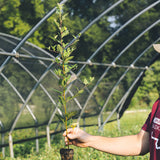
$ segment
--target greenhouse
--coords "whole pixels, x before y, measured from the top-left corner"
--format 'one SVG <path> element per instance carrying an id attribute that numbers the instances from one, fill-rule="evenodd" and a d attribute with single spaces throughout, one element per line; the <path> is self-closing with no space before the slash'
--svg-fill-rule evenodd
<path id="1" fill-rule="evenodd" d="M 76 36 L 67 38 L 69 44 L 73 44 L 76 40 L 76 50 L 73 52 L 74 58 L 68 63 L 73 64 L 77 64 L 77 68 L 70 72 L 72 82 L 67 89 L 67 96 L 75 96 L 76 88 L 80 89 L 84 87 L 83 81 L 84 77 L 95 77 L 91 84 L 87 86 L 82 94 L 72 100 L 69 105 L 69 110 L 78 112 L 73 119 L 80 127 L 84 127 L 97 126 L 97 131 L 103 131 L 103 127 L 108 123 L 120 119 L 129 106 L 132 99 L 141 83 L 146 72 L 155 70 L 150 66 L 159 60 L 159 55 L 153 48 L 153 44 L 159 43 L 160 39 L 160 11 L 160 0 L 140 1 L 117 0 L 104 2 L 105 1 L 92 0 L 90 6 L 84 1 L 75 2 L 64 0 L 59 3 L 64 5 L 64 11 L 69 12 L 68 17 L 73 24 L 66 23 L 67 28 L 71 28 L 71 32 Z M 5 156 L 5 148 L 9 146 L 10 152 L 10 156 L 14 158 L 14 152 L 13 145 L 24 141 L 35 140 L 37 153 L 39 150 L 39 139 L 46 137 L 49 147 L 51 143 L 52 136 L 64 131 L 63 125 L 55 115 L 62 114 L 58 104 L 58 95 L 55 90 L 59 89 L 58 83 L 59 77 L 54 73 L 57 66 L 55 59 L 57 55 L 52 53 L 48 48 L 52 44 L 51 37 L 56 35 L 54 26 L 51 33 L 49 33 L 49 25 L 54 25 L 52 21 L 55 17 L 56 9 L 56 4 L 54 0 L 54 5 L 41 15 L 33 26 L 22 36 L 0 30 L 0 118 L 0 127 L 1 141 L 0 145 L 4 158 Z M 20 137 L 13 136 L 13 134 L 20 130 L 27 131 L 32 128 L 32 136 Z M 45 32 L 45 28 L 47 33 L 43 39 L 36 43 L 36 39 L 40 33 Z M 50 36 L 48 41 L 46 40 L 43 45 L 38 45 L 46 39 L 47 34 Z M 94 116 L 94 121 L 89 120 Z M 39 5 L 46 2 L 43 0 Z M 94 7 L 91 12 L 91 7 Z"/>

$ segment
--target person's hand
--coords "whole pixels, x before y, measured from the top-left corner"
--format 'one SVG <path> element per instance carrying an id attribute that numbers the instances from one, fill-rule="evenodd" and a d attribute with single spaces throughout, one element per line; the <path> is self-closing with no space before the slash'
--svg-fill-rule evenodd
<path id="1" fill-rule="evenodd" d="M 67 134 L 66 131 L 63 133 L 64 138 L 65 136 L 65 141 L 66 145 L 73 145 L 81 147 L 88 147 L 89 139 L 91 136 L 92 135 L 90 135 L 84 131 L 78 128 L 74 128 L 73 130 L 73 128 L 69 128 L 67 131 Z"/>

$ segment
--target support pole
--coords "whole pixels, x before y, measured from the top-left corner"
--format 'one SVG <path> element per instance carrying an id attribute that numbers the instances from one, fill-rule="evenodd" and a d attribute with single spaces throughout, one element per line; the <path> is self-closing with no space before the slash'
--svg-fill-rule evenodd
<path id="1" fill-rule="evenodd" d="M 98 125 L 99 129 L 101 125 L 101 118 L 102 117 L 98 116 Z"/>
<path id="2" fill-rule="evenodd" d="M 118 129 L 120 132 L 120 121 L 119 110 L 117 113 L 117 123 Z"/>
<path id="3" fill-rule="evenodd" d="M 9 143 L 10 155 L 11 158 L 14 158 L 13 146 L 13 142 L 11 133 L 9 133 Z"/>
<path id="4" fill-rule="evenodd" d="M 2 140 L 2 145 L 3 145 L 5 141 L 4 136 L 5 138 L 5 134 L 3 132 L 1 136 Z M 4 159 L 5 157 L 5 147 L 2 147 L 2 155 Z"/>
<path id="5" fill-rule="evenodd" d="M 51 148 L 50 133 L 50 129 L 48 124 L 46 128 L 47 136 L 47 140 L 49 148 Z"/>
<path id="6" fill-rule="evenodd" d="M 83 128 L 85 132 L 86 128 L 85 125 L 86 125 L 85 121 L 85 117 L 83 117 Z"/>
<path id="7" fill-rule="evenodd" d="M 39 150 L 39 142 L 38 138 L 36 140 L 36 151 L 38 154 Z M 38 137 L 38 132 L 38 128 L 35 129 L 36 135 L 36 137 Z"/>
<path id="8" fill-rule="evenodd" d="M 103 124 L 103 115 L 102 113 L 99 117 L 98 115 L 98 125 L 99 129 L 100 129 L 102 124 Z M 103 131 L 103 127 L 101 130 L 101 131 Z M 99 131 L 100 131 L 100 130 L 99 130 Z"/>

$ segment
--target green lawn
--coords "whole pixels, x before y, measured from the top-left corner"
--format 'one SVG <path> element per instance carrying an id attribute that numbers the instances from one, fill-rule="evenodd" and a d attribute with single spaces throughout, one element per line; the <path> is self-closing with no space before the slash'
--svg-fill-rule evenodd
<path id="1" fill-rule="evenodd" d="M 135 134 L 139 132 L 147 117 L 149 113 L 149 111 L 145 111 L 143 112 L 137 112 L 125 113 L 121 119 L 120 122 L 120 130 L 118 130 L 117 123 L 117 121 L 106 124 L 104 128 L 103 132 L 99 133 L 97 130 L 97 127 L 92 127 L 86 128 L 86 131 L 91 134 L 112 137 Z M 101 152 L 91 148 L 80 148 L 72 146 L 71 148 L 73 148 L 75 153 L 74 158 L 76 160 L 107 160 L 134 160 L 132 159 L 139 160 L 145 160 L 149 159 L 149 154 L 148 154 L 144 156 L 128 156 L 130 157 L 117 156 Z M 20 158 L 15 158 L 15 160 L 21 160 L 25 159 L 36 160 L 60 160 L 59 151 L 60 148 L 64 146 L 64 142 L 63 139 L 59 138 L 62 135 L 57 135 L 53 141 L 52 144 L 52 148 L 48 150 L 47 144 L 46 147 L 40 149 L 40 153 L 36 154 L 34 151 L 30 154 L 25 157 L 27 158 L 18 157 Z M 11 158 L 6 158 L 7 160 Z"/>

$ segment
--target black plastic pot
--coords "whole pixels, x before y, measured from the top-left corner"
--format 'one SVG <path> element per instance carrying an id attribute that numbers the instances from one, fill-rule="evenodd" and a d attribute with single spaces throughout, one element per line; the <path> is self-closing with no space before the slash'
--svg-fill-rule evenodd
<path id="1" fill-rule="evenodd" d="M 61 160 L 73 160 L 74 150 L 72 149 L 66 149 L 62 148 L 61 150 L 60 148 Z"/>

